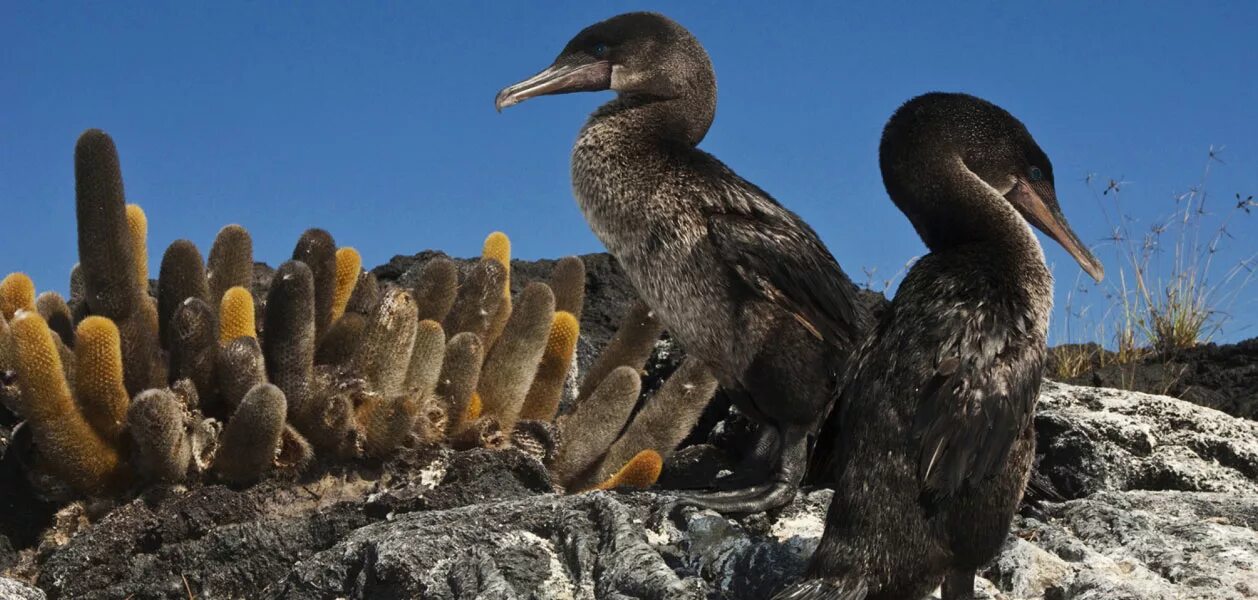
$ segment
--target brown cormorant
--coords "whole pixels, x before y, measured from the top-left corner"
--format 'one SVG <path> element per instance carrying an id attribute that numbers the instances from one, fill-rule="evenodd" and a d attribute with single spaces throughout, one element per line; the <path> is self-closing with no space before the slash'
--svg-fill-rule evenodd
<path id="1" fill-rule="evenodd" d="M 835 490 L 823 537 L 807 571 L 812 580 L 779 594 L 778 599 L 920 599 L 944 581 L 944 600 L 972 598 L 975 571 L 997 554 L 1020 500 L 1034 457 L 1033 417 L 1042 377 L 1048 320 L 1052 302 L 1052 277 L 1031 225 L 1062 245 L 1095 280 L 1101 280 L 1104 269 L 1070 229 L 1057 203 L 1051 162 L 1019 120 L 992 103 L 965 94 L 931 93 L 910 100 L 897 110 L 885 127 L 880 147 L 881 171 L 889 196 L 914 225 L 930 252 L 910 269 L 888 309 L 865 340 L 835 410 L 838 433 L 828 453 Z"/>
<path id="2" fill-rule="evenodd" d="M 499 110 L 536 96 L 583 91 L 615 90 L 618 96 L 594 112 L 581 130 L 572 153 L 571 171 L 575 196 L 591 228 L 626 271 L 638 292 L 689 354 L 709 367 L 738 407 L 760 423 L 759 438 L 746 463 L 739 467 L 742 489 L 689 496 L 682 501 L 726 512 L 757 512 L 791 501 L 807 461 L 809 439 L 832 403 L 835 373 L 842 369 L 866 322 L 856 289 L 811 228 L 760 188 L 738 176 L 718 159 L 696 147 L 712 124 L 716 103 L 715 76 L 706 51 L 688 31 L 667 17 L 651 13 L 628 13 L 591 25 L 576 35 L 547 69 L 498 93 L 495 104 Z"/>

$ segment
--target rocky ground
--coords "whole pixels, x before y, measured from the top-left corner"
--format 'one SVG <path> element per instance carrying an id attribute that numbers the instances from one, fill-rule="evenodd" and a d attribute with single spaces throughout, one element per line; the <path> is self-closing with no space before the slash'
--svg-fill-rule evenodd
<path id="1" fill-rule="evenodd" d="M 1083 385 L 1109 387 L 1169 395 L 1244 418 L 1258 419 L 1258 337 L 1235 344 L 1206 344 L 1178 352 L 1169 357 L 1150 355 L 1129 364 L 1119 364 L 1113 354 L 1092 344 L 1072 347 L 1089 357 L 1088 364 L 1080 373 L 1063 381 Z M 1056 370 L 1050 364 L 1050 373 Z"/>
<path id="2" fill-rule="evenodd" d="M 0 566 L 0 598 L 523 598 L 763 598 L 800 573 L 821 533 L 830 491 L 811 488 L 784 510 L 732 520 L 703 510 L 668 514 L 668 491 L 553 495 L 544 467 L 517 450 L 453 452 L 434 448 L 409 449 L 388 463 L 321 472 L 296 483 L 271 482 L 241 491 L 215 485 L 189 490 L 158 490 L 118 504 L 77 505 L 53 515 L 47 507 L 14 513 L 13 495 L 23 487 L 11 453 L 5 454 L 11 421 L 0 415 Z M 1168 397 L 1047 382 L 1036 419 L 1040 456 L 1035 484 L 1001 554 L 979 582 L 981 598 L 1258 598 L 1258 423 Z M 582 360 L 611 335 L 616 319 L 633 297 L 613 263 L 597 255 L 586 258 L 589 288 L 583 324 Z M 719 469 L 722 450 L 739 437 L 740 423 L 719 408 L 691 439 L 698 443 L 672 459 L 663 483 L 684 481 L 696 471 Z M 397 259 L 375 271 L 383 280 L 404 279 L 429 255 Z M 547 275 L 548 263 L 514 263 L 513 286 Z M 678 352 L 666 344 L 667 353 L 652 364 L 667 371 Z M 28 534 L 51 524 L 42 537 Z"/>

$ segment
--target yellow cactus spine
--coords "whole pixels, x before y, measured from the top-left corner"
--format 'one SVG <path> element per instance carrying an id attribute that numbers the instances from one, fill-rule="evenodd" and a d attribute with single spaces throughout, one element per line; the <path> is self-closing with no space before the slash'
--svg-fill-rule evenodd
<path id="1" fill-rule="evenodd" d="M 495 231 L 488 235 L 483 245 L 482 258 L 492 259 L 497 261 L 506 268 L 509 268 L 511 249 L 509 237 L 501 232 Z"/>
<path id="2" fill-rule="evenodd" d="M 344 247 L 337 250 L 335 255 L 336 267 L 335 292 L 333 300 L 331 320 L 334 324 L 344 313 L 360 274 L 362 262 L 361 256 L 357 250 L 351 247 Z"/>
<path id="3" fill-rule="evenodd" d="M 13 364 L 11 332 L 7 319 L 0 313 L 0 373 L 13 369 Z M 6 384 L 0 383 L 0 391 L 4 388 Z"/>
<path id="4" fill-rule="evenodd" d="M 140 206 L 135 204 L 127 204 L 126 209 L 126 216 L 132 250 L 132 258 L 135 265 L 136 287 L 143 292 L 147 292 L 149 286 L 148 269 L 147 236 L 148 224 L 146 214 Z"/>
<path id="5" fill-rule="evenodd" d="M 250 337 L 256 339 L 255 308 L 252 294 L 245 288 L 237 286 L 229 289 L 224 293 L 219 312 L 219 342 L 225 344 L 239 337 Z"/>
<path id="6" fill-rule="evenodd" d="M 119 464 L 118 453 L 95 432 L 74 405 L 51 332 L 42 318 L 32 312 L 23 311 L 16 316 L 12 324 L 12 342 L 22 399 L 20 410 L 32 428 L 35 441 L 40 450 L 43 462 L 51 472 L 79 491 L 90 493 L 103 491 L 116 481 Z"/>
<path id="7" fill-rule="evenodd" d="M 76 390 L 79 407 L 90 424 L 105 441 L 117 447 L 123 433 L 129 401 L 124 382 L 120 335 L 119 330 L 110 319 L 92 315 L 83 320 L 77 328 L 75 349 L 76 363 Z"/>
<path id="8" fill-rule="evenodd" d="M 493 232 L 486 239 L 483 246 L 482 258 L 498 262 L 503 267 L 505 275 L 502 282 L 501 299 L 496 309 L 492 314 L 485 339 L 487 347 L 492 347 L 502 333 L 512 312 L 512 304 L 510 292 L 510 267 L 511 247 L 509 238 L 503 232 Z"/>
<path id="9" fill-rule="evenodd" d="M 579 336 L 579 324 L 575 316 L 569 312 L 559 311 L 554 314 L 548 341 L 532 385 L 524 402 L 520 415 L 521 419 L 552 421 L 557 413 Z"/>
<path id="10" fill-rule="evenodd" d="M 18 310 L 34 311 L 36 297 L 34 284 L 30 277 L 24 273 L 17 272 L 9 274 L 0 283 L 0 311 L 6 319 L 12 320 Z"/>
<path id="11" fill-rule="evenodd" d="M 483 410 L 483 404 L 479 393 L 473 392 L 469 401 L 468 401 L 466 410 L 463 417 L 463 422 L 471 422 L 480 418 Z"/>
<path id="12" fill-rule="evenodd" d="M 648 488 L 657 481 L 662 470 L 663 462 L 661 455 L 653 450 L 648 449 L 640 452 L 629 461 L 613 476 L 594 487 L 599 490 L 608 490 L 623 487 Z"/>

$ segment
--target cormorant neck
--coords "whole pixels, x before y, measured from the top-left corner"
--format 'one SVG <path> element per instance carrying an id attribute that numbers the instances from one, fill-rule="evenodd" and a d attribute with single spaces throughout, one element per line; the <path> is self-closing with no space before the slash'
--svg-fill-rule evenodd
<path id="1" fill-rule="evenodd" d="M 1036 259 L 1043 263 L 1043 251 L 1029 225 L 1003 195 L 967 167 L 960 156 L 952 154 L 930 160 L 912 177 L 902 181 L 891 192 L 892 199 L 908 217 L 931 252 L 969 244 L 983 244 L 1009 251 L 1014 259 Z"/>
<path id="2" fill-rule="evenodd" d="M 715 89 L 705 92 L 700 89 L 693 89 L 679 96 L 665 97 L 640 93 L 622 93 L 615 99 L 599 108 L 591 117 L 591 122 L 606 119 L 626 120 L 633 124 L 633 135 L 645 140 L 679 144 L 693 147 L 702 141 L 711 125 L 715 115 Z"/>

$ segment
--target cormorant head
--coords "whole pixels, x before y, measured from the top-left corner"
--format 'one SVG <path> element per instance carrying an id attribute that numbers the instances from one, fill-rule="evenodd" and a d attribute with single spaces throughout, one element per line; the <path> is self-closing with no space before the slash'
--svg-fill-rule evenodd
<path id="1" fill-rule="evenodd" d="M 1051 162 L 1022 123 L 1007 111 L 987 101 L 965 94 L 936 92 L 919 96 L 905 103 L 891 118 L 884 131 L 879 153 L 884 181 L 893 200 L 904 210 L 929 246 L 957 235 L 968 226 L 965 215 L 954 214 L 960 207 L 948 203 L 938 191 L 948 185 L 946 179 L 957 176 L 975 178 L 1013 207 L 1022 218 L 1060 244 L 1097 282 L 1103 278 L 1103 267 L 1072 230 L 1057 201 Z"/>
<path id="2" fill-rule="evenodd" d="M 585 28 L 568 43 L 549 67 L 530 78 L 502 89 L 497 95 L 495 104 L 498 111 L 536 96 L 589 91 L 614 90 L 622 94 L 639 94 L 663 99 L 704 95 L 714 96 L 715 80 L 709 57 L 697 40 L 683 27 L 663 15 L 645 12 L 634 12 L 616 16 Z"/>

